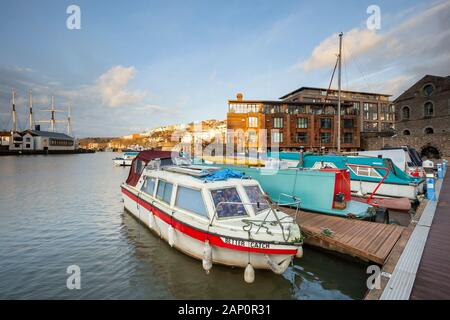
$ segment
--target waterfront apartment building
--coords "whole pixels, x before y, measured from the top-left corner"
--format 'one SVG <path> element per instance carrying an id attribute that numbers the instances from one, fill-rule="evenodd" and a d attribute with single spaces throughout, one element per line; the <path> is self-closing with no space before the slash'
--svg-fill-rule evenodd
<path id="1" fill-rule="evenodd" d="M 308 151 L 318 151 L 322 150 L 333 151 L 337 149 L 337 104 L 333 102 L 312 102 L 298 101 L 294 102 L 284 101 L 244 100 L 242 94 L 238 94 L 235 100 L 228 100 L 227 130 L 233 130 L 234 143 L 243 145 L 244 149 L 255 148 L 261 152 L 265 147 L 270 150 L 277 146 L 281 150 L 296 150 L 303 146 Z M 356 151 L 360 146 L 360 135 L 359 110 L 353 104 L 343 103 L 341 111 L 341 151 Z"/>
<path id="2" fill-rule="evenodd" d="M 419 136 L 424 135 L 450 133 L 450 76 L 442 77 L 443 76 L 426 75 L 394 100 L 395 107 L 397 111 L 397 119 L 396 128 L 399 135 L 410 136 L 408 135 Z"/>
<path id="3" fill-rule="evenodd" d="M 395 125 L 395 107 L 390 101 L 390 95 L 386 94 L 352 91 L 342 90 L 341 95 L 342 103 L 352 104 L 355 109 L 359 111 L 359 124 L 363 135 L 372 135 L 377 132 L 391 132 Z M 328 90 L 324 88 L 306 87 L 302 87 L 279 98 L 285 102 L 321 103 L 328 102 L 338 103 L 338 90 Z"/>

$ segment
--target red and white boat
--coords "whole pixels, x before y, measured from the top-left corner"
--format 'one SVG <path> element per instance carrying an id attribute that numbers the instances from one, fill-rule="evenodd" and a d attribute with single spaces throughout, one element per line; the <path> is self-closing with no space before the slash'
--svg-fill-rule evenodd
<path id="1" fill-rule="evenodd" d="M 176 165 L 172 162 L 179 163 L 179 158 L 172 161 L 170 152 L 154 151 L 143 151 L 133 161 L 127 181 L 121 185 L 125 209 L 131 213 L 160 237 L 167 241 L 169 245 L 188 255 L 203 261 L 203 267 L 208 273 L 214 263 L 245 268 L 245 281 L 254 282 L 254 269 L 269 269 L 279 274 L 283 273 L 288 267 L 294 256 L 301 257 L 303 253 L 301 231 L 294 218 L 282 212 L 269 203 L 257 181 L 240 177 L 236 172 L 203 166 L 195 166 L 188 164 Z"/>

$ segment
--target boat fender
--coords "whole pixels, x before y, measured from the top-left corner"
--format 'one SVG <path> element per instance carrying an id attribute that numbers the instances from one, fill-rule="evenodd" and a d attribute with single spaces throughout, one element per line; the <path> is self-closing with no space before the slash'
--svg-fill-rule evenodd
<path id="1" fill-rule="evenodd" d="M 255 272 L 253 267 L 249 262 L 247 266 L 245 269 L 244 274 L 244 278 L 245 282 L 250 284 L 254 282 L 255 278 Z"/>
<path id="2" fill-rule="evenodd" d="M 151 230 L 155 229 L 155 224 L 154 215 L 152 211 L 150 211 L 149 218 L 149 226 Z"/>
<path id="3" fill-rule="evenodd" d="M 174 245 L 175 239 L 175 231 L 173 227 L 171 226 L 173 225 L 169 225 L 168 232 L 168 242 L 171 247 L 175 246 Z"/>
<path id="4" fill-rule="evenodd" d="M 280 275 L 284 273 L 288 267 L 291 261 L 289 258 L 284 260 L 281 264 L 277 264 L 267 255 L 265 255 L 266 258 L 269 266 L 272 271 L 273 272 Z"/>
<path id="5" fill-rule="evenodd" d="M 210 274 L 209 273 L 212 268 L 212 249 L 209 243 L 209 240 L 206 240 L 205 243 L 203 250 L 203 257 L 202 262 L 203 268 L 206 272 L 206 274 Z"/>
<path id="6" fill-rule="evenodd" d="M 297 252 L 295 256 L 297 257 L 295 258 L 302 258 L 303 256 L 303 249 L 300 245 L 300 247 L 298 247 Z"/>

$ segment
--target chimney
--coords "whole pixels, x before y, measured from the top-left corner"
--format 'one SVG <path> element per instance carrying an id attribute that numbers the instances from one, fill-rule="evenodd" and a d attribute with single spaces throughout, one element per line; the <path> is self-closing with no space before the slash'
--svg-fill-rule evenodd
<path id="1" fill-rule="evenodd" d="M 35 125 L 35 131 L 40 131 L 40 125 Z"/>

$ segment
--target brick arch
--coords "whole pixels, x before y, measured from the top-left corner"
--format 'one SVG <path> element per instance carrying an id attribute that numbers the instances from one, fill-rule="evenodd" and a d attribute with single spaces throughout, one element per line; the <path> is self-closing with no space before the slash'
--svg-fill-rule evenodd
<path id="1" fill-rule="evenodd" d="M 422 147 L 420 153 L 420 154 L 422 158 L 433 159 L 440 159 L 442 155 L 442 154 L 439 148 L 431 143 L 428 143 Z"/>

